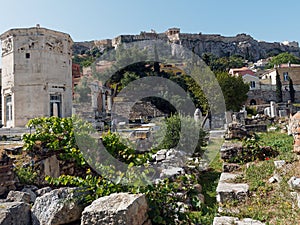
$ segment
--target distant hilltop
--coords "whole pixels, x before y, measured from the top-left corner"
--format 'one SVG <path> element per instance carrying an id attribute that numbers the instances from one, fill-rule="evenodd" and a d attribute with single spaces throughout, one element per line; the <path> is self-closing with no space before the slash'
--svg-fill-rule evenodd
<path id="1" fill-rule="evenodd" d="M 256 40 L 248 34 L 239 34 L 233 37 L 227 37 L 216 34 L 204 34 L 200 33 L 196 34 L 185 33 L 181 33 L 179 28 L 171 28 L 163 33 L 158 33 L 153 30 L 149 32 L 142 32 L 136 35 L 120 35 L 112 39 L 99 40 L 83 42 L 75 42 L 73 48 L 74 54 L 80 54 L 85 51 L 90 50 L 96 47 L 101 50 L 115 48 L 123 43 L 128 43 L 146 40 L 164 40 L 168 42 L 181 45 L 193 51 L 200 56 L 205 53 L 210 53 L 218 57 L 232 56 L 235 55 L 240 56 L 250 61 L 254 61 L 276 55 L 283 52 L 288 52 L 300 57 L 300 50 L 298 42 L 293 41 L 275 42 L 274 43 Z"/>

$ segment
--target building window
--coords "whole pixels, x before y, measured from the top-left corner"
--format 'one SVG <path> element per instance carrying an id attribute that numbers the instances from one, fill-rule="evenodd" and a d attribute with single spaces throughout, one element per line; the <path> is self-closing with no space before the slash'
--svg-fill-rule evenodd
<path id="1" fill-rule="evenodd" d="M 30 57 L 30 53 L 26 53 L 25 56 L 26 59 L 29 59 Z"/>
<path id="2" fill-rule="evenodd" d="M 61 117 L 62 115 L 61 110 L 62 106 L 61 103 L 62 103 L 61 99 L 61 95 L 59 94 L 51 94 L 50 97 L 50 116 L 52 116 Z"/>
<path id="3" fill-rule="evenodd" d="M 284 81 L 288 81 L 289 79 L 289 77 L 288 72 L 283 72 L 283 79 Z"/>
<path id="4" fill-rule="evenodd" d="M 255 81 L 250 81 L 250 88 L 255 88 Z"/>
<path id="5" fill-rule="evenodd" d="M 5 99 L 6 103 L 6 121 L 8 122 L 12 121 L 12 97 L 11 95 L 7 95 Z"/>

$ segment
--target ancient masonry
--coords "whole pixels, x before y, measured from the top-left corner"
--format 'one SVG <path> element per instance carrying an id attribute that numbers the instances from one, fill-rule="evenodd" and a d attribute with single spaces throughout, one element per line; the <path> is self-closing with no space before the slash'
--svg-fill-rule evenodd
<path id="1" fill-rule="evenodd" d="M 73 42 L 70 35 L 64 33 L 42 28 L 38 25 L 32 28 L 12 29 L 7 31 L 0 36 L 2 44 L 2 101 L 3 105 L 2 112 L 2 122 L 5 127 L 22 127 L 32 118 L 44 116 L 54 116 L 66 117 L 71 116 L 72 112 L 72 46 Z"/>

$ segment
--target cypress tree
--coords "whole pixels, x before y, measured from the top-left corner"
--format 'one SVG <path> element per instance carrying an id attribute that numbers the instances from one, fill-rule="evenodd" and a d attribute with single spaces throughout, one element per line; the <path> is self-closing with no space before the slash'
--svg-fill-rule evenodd
<path id="1" fill-rule="evenodd" d="M 276 94 L 277 100 L 278 102 L 282 102 L 282 84 L 280 78 L 280 76 L 277 69 L 276 70 Z"/>
<path id="2" fill-rule="evenodd" d="M 154 66 L 154 72 L 158 74 L 160 74 L 160 69 L 159 58 L 157 50 L 157 46 L 155 44 L 154 49 L 154 58 L 155 56 L 154 61 L 155 59 Z"/>
<path id="3" fill-rule="evenodd" d="M 291 78 L 289 78 L 289 89 L 290 97 L 292 104 L 295 100 L 295 90 L 293 86 L 293 82 Z"/>

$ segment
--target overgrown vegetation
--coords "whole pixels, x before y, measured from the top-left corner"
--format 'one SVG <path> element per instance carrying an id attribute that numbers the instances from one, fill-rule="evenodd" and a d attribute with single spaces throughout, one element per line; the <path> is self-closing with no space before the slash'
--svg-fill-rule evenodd
<path id="1" fill-rule="evenodd" d="M 73 127 L 73 123 L 72 118 L 44 117 L 46 118 L 38 118 L 32 119 L 28 122 L 27 126 L 33 128 L 35 132 L 28 134 L 23 134 L 22 139 L 24 143 L 24 148 L 32 157 L 37 156 L 44 156 L 52 152 L 59 155 L 63 159 L 75 161 L 78 165 L 85 166 L 86 164 L 85 160 L 76 143 Z M 87 123 L 83 124 L 87 127 L 92 126 Z"/>
<path id="2" fill-rule="evenodd" d="M 294 198 L 290 195 L 291 190 L 288 186 L 287 181 L 293 176 L 297 176 L 300 166 L 296 156 L 292 152 L 293 137 L 278 132 L 260 133 L 257 138 L 257 143 L 270 146 L 278 151 L 279 155 L 273 158 L 266 158 L 263 160 L 256 160 L 242 167 L 243 175 L 238 177 L 235 182 L 241 182 L 249 184 L 250 192 L 250 196 L 245 202 L 239 203 L 233 202 L 226 205 L 233 212 L 228 215 L 236 216 L 240 218 L 252 218 L 270 224 L 286 225 L 291 224 L 298 224 L 300 217 L 300 211 L 296 205 L 297 204 Z M 274 163 L 275 160 L 282 160 L 282 159 L 286 160 L 287 165 L 281 169 L 275 169 Z M 270 183 L 269 180 L 274 174 L 275 170 L 277 174 L 282 178 L 278 183 Z"/>
<path id="3" fill-rule="evenodd" d="M 85 203 L 89 203 L 100 197 L 119 192 L 142 193 L 146 195 L 150 208 L 149 215 L 154 225 L 163 224 L 196 224 L 201 222 L 201 224 L 211 224 L 212 219 L 215 211 L 215 204 L 204 205 L 199 196 L 201 189 L 199 189 L 199 182 L 206 183 L 206 180 L 199 176 L 200 172 L 196 169 L 187 174 L 163 180 L 159 182 L 153 183 L 145 178 L 143 185 L 137 183 L 123 182 L 126 174 L 118 173 L 118 179 L 111 180 L 109 177 L 104 177 L 95 173 L 92 168 L 87 168 L 87 163 L 83 157 L 76 144 L 76 139 L 74 133 L 74 125 L 81 131 L 83 140 L 87 139 L 86 134 L 91 132 L 91 127 L 86 123 L 79 121 L 74 122 L 75 118 L 60 118 L 53 117 L 49 118 L 38 118 L 32 120 L 27 124 L 36 130 L 33 133 L 24 135 L 25 149 L 30 155 L 57 154 L 63 160 L 76 159 L 81 167 L 87 171 L 84 177 L 79 176 L 63 175 L 58 178 L 46 177 L 46 181 L 53 186 L 71 186 L 82 187 L 85 194 L 83 199 Z M 130 173 L 130 167 L 135 166 L 144 165 L 150 159 L 150 154 L 136 154 L 133 149 L 125 145 L 115 133 L 105 133 L 102 139 L 106 148 L 113 156 L 129 165 L 129 180 L 138 178 L 138 174 Z M 18 170 L 18 174 L 24 184 L 30 184 L 36 175 L 32 170 L 23 168 Z M 213 189 L 210 185 L 206 187 L 211 189 L 211 194 Z M 189 205 L 183 204 L 189 199 Z M 178 194 L 179 192 L 184 194 Z"/>

